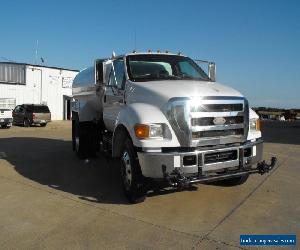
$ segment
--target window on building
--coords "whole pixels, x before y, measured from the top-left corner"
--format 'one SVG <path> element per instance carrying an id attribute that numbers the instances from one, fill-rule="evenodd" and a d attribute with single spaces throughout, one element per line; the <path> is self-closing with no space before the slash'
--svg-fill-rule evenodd
<path id="1" fill-rule="evenodd" d="M 6 63 L 1 63 L 0 66 L 0 83 L 20 84 L 25 84 L 25 65 L 12 64 Z"/>

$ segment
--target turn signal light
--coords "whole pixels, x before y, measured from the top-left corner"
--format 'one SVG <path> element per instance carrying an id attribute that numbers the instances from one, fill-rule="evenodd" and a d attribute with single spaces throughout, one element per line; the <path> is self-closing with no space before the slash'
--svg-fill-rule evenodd
<path id="1" fill-rule="evenodd" d="M 149 126 L 142 124 L 137 124 L 135 127 L 135 133 L 136 137 L 137 137 L 141 139 L 149 138 L 149 133 L 150 131 Z"/>
<path id="2" fill-rule="evenodd" d="M 256 130 L 261 130 L 261 121 L 262 120 L 258 119 L 256 121 Z"/>

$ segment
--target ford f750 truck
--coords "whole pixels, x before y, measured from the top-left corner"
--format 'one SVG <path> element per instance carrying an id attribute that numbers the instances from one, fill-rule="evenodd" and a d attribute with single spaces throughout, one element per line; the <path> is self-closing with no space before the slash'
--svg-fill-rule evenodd
<path id="1" fill-rule="evenodd" d="M 95 155 L 99 149 L 109 153 L 113 157 L 119 160 L 120 169 L 125 194 L 131 203 L 145 198 L 147 180 L 156 180 L 161 181 L 172 187 L 183 188 L 192 184 L 196 183 L 221 181 L 231 185 L 236 185 L 244 183 L 250 174 L 257 173 L 263 174 L 274 167 L 277 158 L 272 158 L 270 164 L 266 164 L 262 159 L 263 145 L 260 128 L 260 122 L 257 115 L 249 106 L 247 99 L 239 92 L 215 81 L 216 68 L 215 63 L 201 60 L 193 60 L 181 54 L 162 53 L 158 52 L 139 53 L 135 52 L 124 55 L 118 56 L 113 55 L 110 59 L 98 59 L 93 66 L 82 71 L 75 78 L 73 84 L 72 137 L 74 151 L 82 158 L 87 158 Z M 198 65 L 206 65 L 207 69 Z"/>

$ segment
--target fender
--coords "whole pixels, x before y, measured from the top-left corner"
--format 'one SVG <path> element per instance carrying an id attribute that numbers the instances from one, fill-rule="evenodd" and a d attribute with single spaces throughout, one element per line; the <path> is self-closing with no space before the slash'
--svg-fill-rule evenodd
<path id="1" fill-rule="evenodd" d="M 172 130 L 170 125 L 167 119 L 161 110 L 157 107 L 153 105 L 145 103 L 135 103 L 124 106 L 120 111 L 116 120 L 114 133 L 113 134 L 113 142 L 115 137 L 119 126 L 124 126 L 132 140 L 134 147 L 148 147 L 152 148 L 171 147 L 179 147 L 180 145 L 178 141 L 176 136 Z M 135 124 L 149 124 L 151 123 L 165 123 L 168 127 L 170 131 L 170 137 L 162 139 L 149 139 L 141 140 L 136 138 L 134 128 Z"/>

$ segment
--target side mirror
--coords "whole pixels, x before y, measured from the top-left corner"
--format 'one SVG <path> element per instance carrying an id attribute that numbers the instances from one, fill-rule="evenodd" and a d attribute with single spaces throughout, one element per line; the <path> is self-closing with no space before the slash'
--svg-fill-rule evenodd
<path id="1" fill-rule="evenodd" d="M 216 80 L 216 64 L 214 62 L 210 62 L 208 65 L 208 75 L 211 80 L 211 81 L 215 82 Z"/>
<path id="2" fill-rule="evenodd" d="M 95 83 L 98 84 L 102 84 L 100 85 L 104 84 L 105 79 L 104 78 L 104 63 L 103 65 L 104 60 L 100 59 L 96 59 L 98 60 L 95 60 Z"/>

